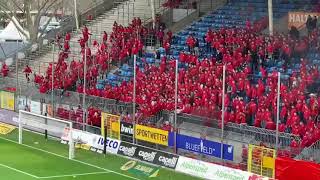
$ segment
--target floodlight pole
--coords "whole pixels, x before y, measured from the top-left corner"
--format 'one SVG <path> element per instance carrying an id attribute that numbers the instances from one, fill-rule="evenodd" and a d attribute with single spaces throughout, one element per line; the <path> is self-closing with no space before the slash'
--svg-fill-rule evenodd
<path id="1" fill-rule="evenodd" d="M 225 107 L 225 83 L 226 69 L 226 65 L 224 65 L 223 68 L 223 77 L 222 82 L 223 80 L 222 85 L 222 107 L 221 114 L 222 112 L 221 118 L 222 122 L 221 129 L 221 158 L 223 162 L 223 154 L 224 146 L 223 148 L 224 142 L 224 123 Z"/>
<path id="2" fill-rule="evenodd" d="M 268 0 L 268 8 L 269 22 L 269 33 L 272 37 L 273 33 L 273 9 L 272 0 Z"/>

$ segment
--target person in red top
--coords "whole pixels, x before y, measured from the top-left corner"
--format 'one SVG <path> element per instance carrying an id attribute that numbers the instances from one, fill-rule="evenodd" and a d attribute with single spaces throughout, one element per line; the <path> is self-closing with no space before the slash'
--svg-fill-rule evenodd
<path id="1" fill-rule="evenodd" d="M 251 29 L 251 23 L 249 19 L 247 19 L 246 22 L 246 28 L 249 32 Z"/>
<path id="2" fill-rule="evenodd" d="M 193 53 L 194 52 L 194 48 L 196 43 L 196 41 L 194 37 L 190 35 L 187 39 L 186 42 L 187 46 L 188 44 L 189 52 Z"/>
<path id="3" fill-rule="evenodd" d="M 30 77 L 28 76 L 32 73 L 32 69 L 28 66 L 30 65 L 26 65 L 26 66 L 23 72 L 25 73 L 25 76 L 27 80 L 27 82 L 30 82 Z"/>
<path id="4" fill-rule="evenodd" d="M 173 34 L 171 30 L 170 29 L 167 33 L 168 40 L 171 45 L 172 41 Z"/>
<path id="5" fill-rule="evenodd" d="M 169 41 L 167 38 L 164 42 L 163 47 L 165 49 L 166 55 L 170 55 L 170 46 L 171 46 Z"/>
<path id="6" fill-rule="evenodd" d="M 7 77 L 8 75 L 9 70 L 7 65 L 4 63 L 3 63 L 1 71 L 3 77 Z"/>
<path id="7" fill-rule="evenodd" d="M 64 51 L 65 53 L 69 53 L 70 51 L 70 46 L 68 41 L 65 41 L 64 44 Z"/>
<path id="8" fill-rule="evenodd" d="M 71 37 L 71 35 L 68 31 L 65 36 L 65 41 L 70 41 Z"/>

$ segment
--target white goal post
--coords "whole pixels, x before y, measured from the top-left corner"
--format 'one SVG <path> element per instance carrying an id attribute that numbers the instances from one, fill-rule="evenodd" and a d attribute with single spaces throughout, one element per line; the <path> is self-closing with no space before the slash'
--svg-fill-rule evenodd
<path id="1" fill-rule="evenodd" d="M 23 130 L 26 130 L 34 132 L 41 134 L 49 135 L 51 137 L 55 137 L 60 139 L 62 135 L 66 133 L 65 129 L 68 128 L 69 130 L 68 134 L 69 146 L 69 150 L 68 155 L 70 160 L 74 158 L 74 144 L 72 136 L 72 128 L 73 130 L 72 122 L 66 121 L 61 120 L 29 112 L 21 110 L 19 112 L 18 126 L 19 130 L 19 144 L 23 144 Z"/>

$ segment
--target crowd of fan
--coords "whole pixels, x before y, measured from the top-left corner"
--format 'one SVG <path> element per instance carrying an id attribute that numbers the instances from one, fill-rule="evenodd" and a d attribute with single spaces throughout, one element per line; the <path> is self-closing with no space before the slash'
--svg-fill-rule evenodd
<path id="1" fill-rule="evenodd" d="M 190 52 L 181 52 L 179 56 L 179 66 L 185 67 L 179 69 L 178 80 L 178 109 L 180 113 L 195 114 L 218 119 L 221 126 L 222 84 L 223 65 L 226 65 L 226 86 L 227 92 L 225 96 L 225 123 L 247 124 L 252 126 L 274 130 L 276 126 L 275 122 L 277 109 L 277 68 L 268 74 L 266 68 L 272 66 L 280 61 L 284 61 L 283 66 L 284 70 L 290 69 L 292 64 L 297 63 L 301 64 L 299 70 L 290 74 L 286 81 L 281 86 L 281 106 L 279 131 L 296 134 L 302 138 L 301 145 L 292 140 L 292 146 L 309 146 L 320 138 L 320 124 L 317 120 L 319 109 L 320 98 L 310 92 L 317 93 L 319 73 L 317 65 L 310 65 L 304 57 L 310 48 L 318 48 L 319 43 L 317 38 L 320 33 L 317 29 L 311 32 L 310 36 L 299 39 L 281 34 L 267 36 L 259 34 L 247 23 L 247 29 L 222 29 L 215 31 L 209 30 L 204 38 L 206 45 L 206 51 L 214 55 L 200 60 L 193 52 L 197 41 L 191 34 L 186 43 L 189 47 Z M 149 30 L 143 27 L 139 18 L 135 18 L 130 26 L 126 27 L 114 23 L 113 30 L 109 37 L 105 32 L 100 43 L 93 41 L 96 54 L 91 54 L 91 50 L 87 45 L 91 35 L 86 27 L 83 30 L 83 37 L 78 41 L 81 47 L 82 59 L 68 62 L 70 33 L 66 35 L 63 48 L 57 63 L 49 65 L 45 75 L 35 74 L 34 81 L 38 86 L 41 93 L 46 93 L 52 89 L 61 89 L 66 90 L 75 89 L 80 93 L 128 102 L 133 102 L 133 81 L 125 82 L 115 88 L 108 85 L 102 90 L 96 89 L 96 82 L 100 75 L 106 72 L 111 59 L 122 61 L 134 54 L 142 54 L 143 44 L 142 37 L 147 35 Z M 139 107 L 137 115 L 141 121 L 163 110 L 173 111 L 175 107 L 174 91 L 175 87 L 175 60 L 165 56 L 161 58 L 161 65 L 148 64 L 143 57 L 144 70 L 137 68 L 136 77 L 137 81 L 136 96 L 136 102 Z M 172 33 L 165 34 L 162 29 L 156 33 L 161 45 L 170 53 L 170 45 L 172 38 Z M 101 111 L 94 109 L 90 109 L 88 115 L 89 122 L 93 125 L 100 125 Z M 85 58 L 87 70 L 86 76 L 87 86 L 85 90 L 83 89 L 84 69 Z M 28 80 L 32 70 L 27 66 L 24 71 Z M 80 112 L 74 120 L 79 121 L 83 118 Z M 8 73 L 6 64 L 2 68 L 2 73 Z M 58 114 L 64 117 L 63 110 L 58 110 Z M 130 121 L 131 117 L 125 120 Z"/>

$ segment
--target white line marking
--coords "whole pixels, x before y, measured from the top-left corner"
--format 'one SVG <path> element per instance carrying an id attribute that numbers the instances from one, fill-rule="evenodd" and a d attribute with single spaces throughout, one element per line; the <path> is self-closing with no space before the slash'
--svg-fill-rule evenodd
<path id="1" fill-rule="evenodd" d="M 142 180 L 131 176 L 130 176 L 114 171 L 104 168 L 88 163 L 78 160 L 74 159 L 69 159 L 69 158 L 55 153 L 40 149 L 24 144 L 20 144 L 17 142 L 6 138 L 0 137 L 0 139 L 1 139 L 17 144 L 33 149 L 47 153 L 55 156 L 63 158 L 69 160 L 73 161 L 89 166 L 94 167 L 98 169 L 105 170 L 103 171 L 111 172 L 118 175 L 123 176 L 128 178 L 138 180 Z"/>
<path id="2" fill-rule="evenodd" d="M 31 177 L 38 179 L 40 177 L 31 174 L 17 169 L 6 165 L 0 163 L 0 166 L 3 167 L 4 167 L 17 172 Z"/>
<path id="3" fill-rule="evenodd" d="M 111 172 L 109 172 L 103 171 L 105 172 L 100 172 L 84 173 L 77 174 L 61 175 L 54 176 L 40 177 L 37 178 L 41 179 L 47 179 L 54 178 L 69 177 L 84 176 L 90 175 L 103 174 L 107 174 Z"/>

